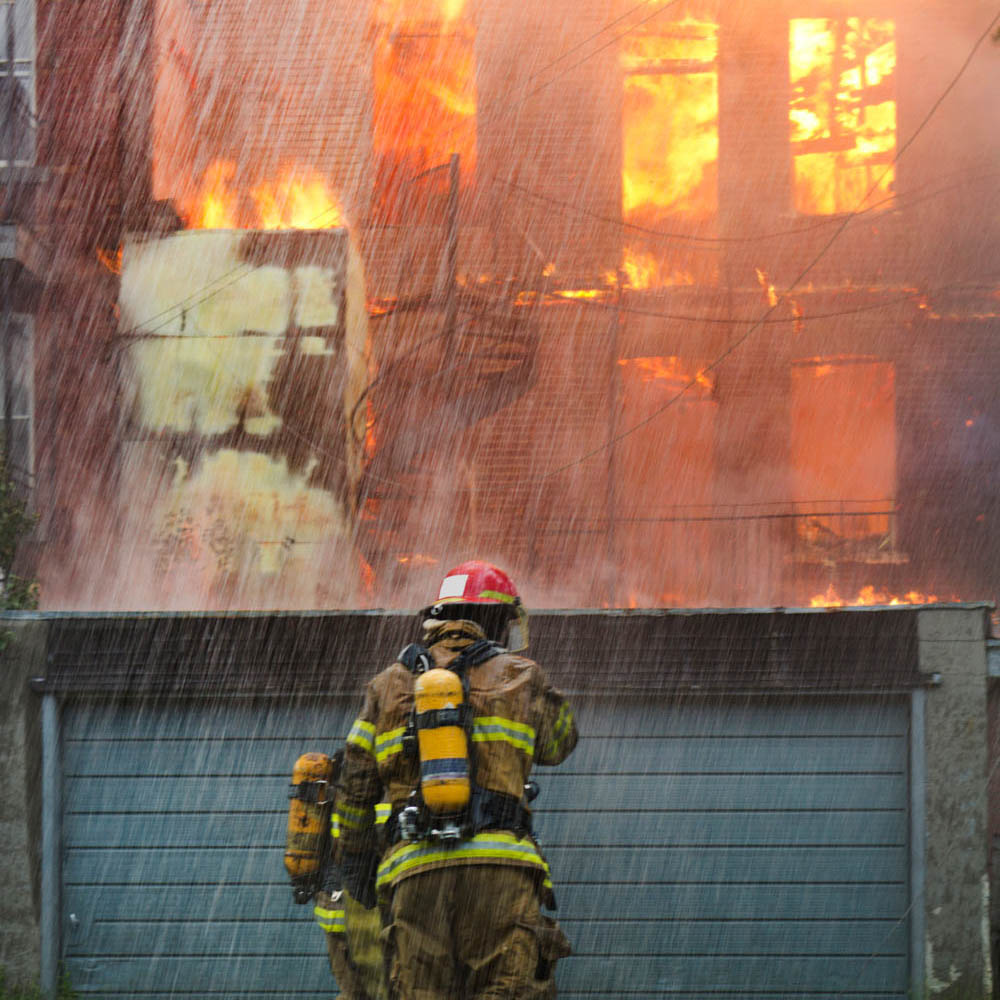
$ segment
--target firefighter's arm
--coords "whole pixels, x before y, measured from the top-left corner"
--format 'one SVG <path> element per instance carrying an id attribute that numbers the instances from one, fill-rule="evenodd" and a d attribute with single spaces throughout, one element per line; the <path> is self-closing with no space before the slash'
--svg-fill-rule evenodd
<path id="1" fill-rule="evenodd" d="M 539 720 L 536 733 L 535 752 L 535 762 L 545 765 L 556 765 L 566 759 L 575 747 L 578 739 L 578 732 L 574 716 L 568 701 L 561 693 L 543 680 L 538 698 L 538 712 L 536 716 Z"/>
<path id="2" fill-rule="evenodd" d="M 340 827 L 336 845 L 336 858 L 342 873 L 344 885 L 354 898 L 367 905 L 374 905 L 374 874 L 378 859 L 375 831 L 375 805 L 383 796 L 375 755 L 375 720 L 378 714 L 377 695 L 370 684 L 362 711 L 352 726 L 347 739 L 336 804 Z"/>

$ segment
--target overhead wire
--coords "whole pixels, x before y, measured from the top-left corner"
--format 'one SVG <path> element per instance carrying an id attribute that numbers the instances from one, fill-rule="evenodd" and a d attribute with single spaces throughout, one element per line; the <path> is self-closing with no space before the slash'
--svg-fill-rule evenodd
<path id="1" fill-rule="evenodd" d="M 829 239 L 800 272 L 784 292 L 786 296 L 793 292 L 826 255 L 867 201 L 929 123 L 963 76 L 980 48 L 1000 21 L 999 9 L 983 33 L 978 37 L 962 64 L 906 141 L 900 146 L 889 163 L 861 199 L 855 209 L 845 215 Z M 654 421 L 682 398 L 689 389 L 693 388 L 704 374 L 715 369 L 749 339 L 777 309 L 781 302 L 780 296 L 745 333 L 737 338 L 665 403 L 634 425 L 610 437 L 606 442 L 571 461 L 558 466 L 541 475 L 520 482 L 541 482 L 581 464 L 613 447 L 619 442 Z"/>

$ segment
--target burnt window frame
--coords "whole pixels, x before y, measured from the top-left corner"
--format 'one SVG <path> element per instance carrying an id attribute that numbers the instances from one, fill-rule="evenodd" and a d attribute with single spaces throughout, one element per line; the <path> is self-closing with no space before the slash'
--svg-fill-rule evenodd
<path id="1" fill-rule="evenodd" d="M 792 22 L 799 20 L 828 20 L 846 23 L 849 19 L 856 18 L 862 21 L 882 20 L 892 22 L 895 51 L 895 64 L 890 79 L 895 106 L 894 147 L 891 156 L 894 166 L 899 148 L 899 92 L 898 83 L 900 28 L 903 11 L 892 4 L 878 3 L 846 7 L 842 4 L 802 2 L 788 14 L 786 22 L 786 47 L 788 100 L 786 110 L 789 174 L 789 200 L 792 216 L 803 219 L 834 219 L 849 216 L 860 209 L 884 212 L 897 209 L 899 177 L 897 171 L 890 186 L 879 193 L 878 184 L 865 188 L 872 193 L 863 204 L 837 208 L 831 212 L 803 211 L 798 206 L 796 171 L 796 144 L 793 140 L 794 124 L 791 117 L 794 84 L 791 77 L 791 40 Z M 875 169 L 881 164 L 875 163 L 870 166 Z"/>

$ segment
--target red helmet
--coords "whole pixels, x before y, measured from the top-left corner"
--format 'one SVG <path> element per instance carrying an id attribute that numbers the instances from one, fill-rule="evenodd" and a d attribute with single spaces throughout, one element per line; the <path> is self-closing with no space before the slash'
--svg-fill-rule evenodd
<path id="1" fill-rule="evenodd" d="M 423 612 L 425 616 L 436 617 L 435 610 L 444 605 L 465 604 L 490 605 L 506 605 L 509 610 L 508 647 L 515 651 L 525 648 L 527 644 L 527 617 L 516 589 L 508 575 L 497 567 L 484 561 L 474 560 L 460 564 L 448 572 L 442 582 L 437 599 Z"/>
<path id="2" fill-rule="evenodd" d="M 464 603 L 487 604 L 504 604 L 513 605 L 519 602 L 519 597 L 512 581 L 502 570 L 486 562 L 474 560 L 463 563 L 449 571 L 442 582 L 435 604 Z"/>

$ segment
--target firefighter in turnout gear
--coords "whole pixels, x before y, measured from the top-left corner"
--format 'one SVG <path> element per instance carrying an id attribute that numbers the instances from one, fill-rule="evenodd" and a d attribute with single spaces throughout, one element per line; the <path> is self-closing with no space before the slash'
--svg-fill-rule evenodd
<path id="1" fill-rule="evenodd" d="M 346 886 L 357 899 L 382 906 L 391 995 L 398 1000 L 525 1000 L 554 996 L 554 965 L 571 950 L 555 920 L 540 911 L 552 902 L 548 868 L 531 835 L 530 774 L 533 764 L 560 764 L 577 745 L 577 730 L 568 702 L 548 683 L 539 665 L 498 644 L 504 638 L 519 652 L 527 643 L 527 619 L 511 580 L 488 563 L 470 562 L 455 568 L 444 578 L 437 601 L 423 612 L 423 643 L 406 647 L 395 662 L 369 682 L 362 711 L 348 737 L 337 807 L 341 825 L 337 848 Z M 380 839 L 374 833 L 374 806 L 385 798 L 393 810 Z M 450 688 L 441 672 L 453 674 Z"/>
<path id="2" fill-rule="evenodd" d="M 294 903 L 314 902 L 314 916 L 325 935 L 329 965 L 340 991 L 338 1000 L 385 1000 L 384 962 L 379 942 L 380 922 L 377 914 L 353 900 L 343 888 L 341 875 L 333 856 L 340 829 L 339 817 L 333 805 L 343 757 L 342 749 L 331 758 L 321 753 L 306 753 L 296 761 L 292 777 L 285 858 L 285 867 L 291 878 Z M 390 812 L 384 802 L 377 809 L 377 821 L 385 822 Z"/>

